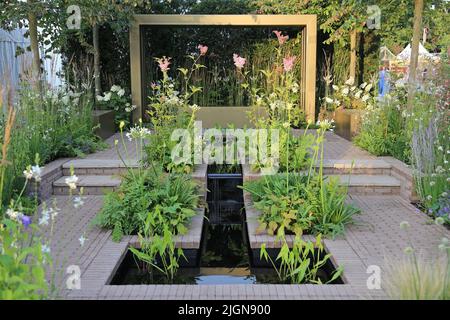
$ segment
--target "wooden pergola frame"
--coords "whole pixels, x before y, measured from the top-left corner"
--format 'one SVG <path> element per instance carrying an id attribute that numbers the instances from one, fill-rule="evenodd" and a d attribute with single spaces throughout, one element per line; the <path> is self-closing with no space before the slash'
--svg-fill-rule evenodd
<path id="1" fill-rule="evenodd" d="M 152 14 L 150 15 L 135 15 L 130 30 L 130 59 L 132 100 L 133 104 L 137 106 L 133 114 L 133 122 L 137 121 L 143 114 L 142 103 L 143 105 L 142 88 L 142 65 L 141 26 L 183 26 L 187 27 L 204 26 L 244 26 L 248 27 L 265 26 L 271 26 L 275 27 L 279 26 L 302 27 L 302 55 L 301 59 L 302 65 L 301 98 L 300 105 L 303 107 L 308 120 L 315 121 L 316 77 L 316 59 L 317 37 L 317 19 L 316 15 L 158 15 Z"/>

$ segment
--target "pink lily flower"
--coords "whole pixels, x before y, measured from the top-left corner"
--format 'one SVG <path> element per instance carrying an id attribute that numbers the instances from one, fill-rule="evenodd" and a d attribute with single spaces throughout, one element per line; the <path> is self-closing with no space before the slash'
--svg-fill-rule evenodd
<path id="1" fill-rule="evenodd" d="M 242 57 L 241 57 L 237 54 L 233 54 L 233 58 L 234 64 L 239 70 L 243 68 L 246 62 L 246 59 Z"/>
<path id="2" fill-rule="evenodd" d="M 292 70 L 294 65 L 295 59 L 296 61 L 296 56 L 293 56 L 289 57 L 283 58 L 283 64 L 285 72 L 288 72 Z"/>
<path id="3" fill-rule="evenodd" d="M 170 71 L 169 65 L 172 63 L 170 62 L 171 58 L 170 57 L 166 58 L 166 56 L 163 56 L 163 58 L 157 60 L 159 65 L 159 67 L 163 73 L 166 73 L 169 69 Z"/>
<path id="4" fill-rule="evenodd" d="M 206 55 L 207 51 L 208 51 L 208 47 L 203 45 L 199 44 L 197 48 L 199 49 L 200 53 L 200 55 Z"/>
<path id="5" fill-rule="evenodd" d="M 278 31 L 276 30 L 272 32 L 277 36 L 277 37 L 279 44 L 282 45 L 289 39 L 289 35 L 283 36 L 281 31 Z"/>

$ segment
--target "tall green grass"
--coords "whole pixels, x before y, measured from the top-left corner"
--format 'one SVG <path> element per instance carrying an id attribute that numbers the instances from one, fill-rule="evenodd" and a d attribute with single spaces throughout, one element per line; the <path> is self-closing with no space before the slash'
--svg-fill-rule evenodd
<path id="1" fill-rule="evenodd" d="M 39 92 L 30 87 L 28 83 L 22 83 L 14 99 L 14 108 L 16 112 L 16 118 L 11 139 L 8 155 L 9 162 L 5 171 L 5 189 L 10 191 L 4 193 L 2 203 L 7 205 L 18 189 L 23 183 L 23 170 L 29 165 L 35 163 L 36 154 L 39 154 L 41 165 L 61 157 L 69 157 L 82 156 L 100 149 L 103 144 L 95 134 L 92 115 L 93 101 L 91 94 L 86 92 L 76 93 L 71 91 L 55 90 L 44 88 Z M 5 129 L 5 113 L 0 120 L 0 132 L 2 137 Z"/>

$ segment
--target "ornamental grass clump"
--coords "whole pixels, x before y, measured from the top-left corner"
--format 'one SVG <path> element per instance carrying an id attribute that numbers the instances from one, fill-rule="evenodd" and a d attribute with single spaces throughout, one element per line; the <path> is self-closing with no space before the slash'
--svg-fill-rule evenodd
<path id="1" fill-rule="evenodd" d="M 436 249 L 425 254 L 416 251 L 413 243 L 409 239 L 409 246 L 404 249 L 405 256 L 400 259 L 395 259 L 391 257 L 386 257 L 385 267 L 382 280 L 382 285 L 388 294 L 392 299 L 407 300 L 450 300 L 450 244 L 449 239 L 443 237 Z M 408 232 L 409 224 L 405 221 L 399 225 L 403 232 Z M 444 222 L 442 218 L 437 218 L 434 222 L 439 225 Z M 432 257 L 429 253 L 433 253 Z M 438 254 L 433 254 L 437 251 Z"/>
<path id="2" fill-rule="evenodd" d="M 416 187 L 416 189 L 426 213 L 433 217 L 441 217 L 448 226 L 450 223 L 450 181 L 449 175 L 450 167 L 449 163 L 450 151 L 450 128 L 445 110 L 441 112 L 436 112 L 427 125 L 420 124 L 414 129 L 412 137 L 412 164 Z"/>

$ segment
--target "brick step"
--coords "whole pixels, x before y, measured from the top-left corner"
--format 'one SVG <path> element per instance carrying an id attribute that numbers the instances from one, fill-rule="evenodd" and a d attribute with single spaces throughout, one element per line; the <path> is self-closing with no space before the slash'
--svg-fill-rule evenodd
<path id="1" fill-rule="evenodd" d="M 83 187 L 84 189 L 83 195 L 103 195 L 108 192 L 117 190 L 122 180 L 118 177 L 109 175 L 82 175 L 77 177 L 79 178 L 77 185 L 78 189 L 73 193 L 78 195 L 79 188 Z M 64 180 L 69 176 L 64 176 L 53 182 L 53 194 L 58 195 L 66 195 L 70 194 L 70 190 Z"/>
<path id="2" fill-rule="evenodd" d="M 392 176 L 384 175 L 327 175 L 330 177 L 338 177 L 343 185 L 348 185 L 348 190 L 350 194 L 365 195 L 400 195 L 401 182 Z"/>
<path id="3" fill-rule="evenodd" d="M 383 160 L 354 160 L 356 161 L 348 160 L 338 160 L 328 159 L 324 161 L 323 166 L 324 174 L 331 175 L 345 175 L 349 174 L 354 175 L 390 175 L 391 171 L 392 165 L 387 162 Z"/>
<path id="4" fill-rule="evenodd" d="M 75 175 L 79 176 L 86 175 L 100 175 L 105 176 L 114 175 L 118 175 L 126 172 L 127 168 L 124 163 L 120 160 L 100 159 L 75 159 L 67 162 L 63 164 L 63 175 L 67 176 L 71 175 L 70 174 L 71 167 L 73 167 Z M 133 160 L 127 162 L 128 167 L 132 168 L 136 168 L 138 164 L 137 160 Z"/>

